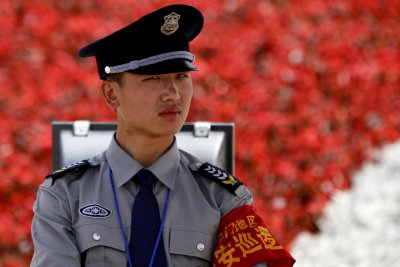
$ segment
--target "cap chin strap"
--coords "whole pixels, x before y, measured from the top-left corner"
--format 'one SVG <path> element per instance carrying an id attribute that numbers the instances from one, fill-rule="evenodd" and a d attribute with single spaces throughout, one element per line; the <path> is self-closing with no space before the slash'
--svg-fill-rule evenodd
<path id="1" fill-rule="evenodd" d="M 153 56 L 138 60 L 134 60 L 124 64 L 113 66 L 106 66 L 104 71 L 108 74 L 112 74 L 124 72 L 130 70 L 134 70 L 144 66 L 146 66 L 159 63 L 167 60 L 176 59 L 185 59 L 191 62 L 193 62 L 195 58 L 195 56 L 189 52 L 185 51 L 176 51 L 172 52 L 169 52 Z"/>

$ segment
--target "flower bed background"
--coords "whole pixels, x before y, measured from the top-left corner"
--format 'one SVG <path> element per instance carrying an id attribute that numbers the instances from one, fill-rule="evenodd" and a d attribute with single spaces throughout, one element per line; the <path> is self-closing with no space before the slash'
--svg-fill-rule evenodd
<path id="1" fill-rule="evenodd" d="M 400 265 L 400 211 L 398 207 L 400 200 L 400 142 L 387 146 L 374 156 L 374 161 L 366 164 L 353 176 L 351 189 L 334 193 L 332 199 L 326 206 L 323 214 L 317 223 L 321 231 L 316 235 L 305 232 L 298 235 L 292 245 L 292 253 L 297 260 L 296 267 L 371 267 L 376 266 L 395 267 Z"/>
<path id="2" fill-rule="evenodd" d="M 192 50 L 197 56 L 196 62 L 202 71 L 193 74 L 195 92 L 189 121 L 199 120 L 231 122 L 236 123 L 236 173 L 253 192 L 257 205 L 276 236 L 289 246 L 296 236 L 303 231 L 318 233 L 319 227 L 316 222 L 333 193 L 351 187 L 351 176 L 369 157 L 371 150 L 400 139 L 400 2 L 395 0 L 380 1 L 334 0 L 296 1 L 274 0 L 243 0 L 191 1 L 179 1 L 194 5 L 203 11 L 205 18 L 205 29 L 192 46 Z M 37 187 L 51 169 L 51 121 L 56 120 L 78 120 L 111 121 L 115 115 L 104 104 L 99 93 L 99 82 L 93 60 L 78 58 L 77 52 L 80 47 L 123 26 L 149 11 L 176 1 L 80 0 L 7 0 L 2 2 L 0 9 L 0 204 L 0 266 L 27 266 L 33 250 L 30 236 L 31 210 Z"/>

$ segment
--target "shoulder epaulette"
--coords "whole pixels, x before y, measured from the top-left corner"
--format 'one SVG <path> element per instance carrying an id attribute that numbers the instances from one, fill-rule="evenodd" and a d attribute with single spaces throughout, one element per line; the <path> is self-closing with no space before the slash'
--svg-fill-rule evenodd
<path id="1" fill-rule="evenodd" d="M 77 172 L 83 170 L 87 169 L 91 164 L 88 160 L 84 160 L 79 162 L 71 164 L 60 169 L 55 171 L 52 173 L 46 176 L 46 180 L 48 178 L 52 178 L 56 179 L 61 177 L 67 173 L 73 171 Z"/>
<path id="2" fill-rule="evenodd" d="M 195 163 L 190 165 L 191 170 L 199 173 L 204 176 L 205 176 L 218 183 L 224 187 L 229 191 L 234 194 L 236 190 L 240 185 L 244 184 L 242 182 L 237 179 L 237 178 L 221 169 L 209 163 Z"/>

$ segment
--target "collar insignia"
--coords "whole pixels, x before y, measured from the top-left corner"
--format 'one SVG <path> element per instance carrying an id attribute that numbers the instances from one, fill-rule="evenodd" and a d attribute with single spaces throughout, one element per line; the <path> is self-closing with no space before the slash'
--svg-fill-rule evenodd
<path id="1" fill-rule="evenodd" d="M 179 27 L 179 20 L 181 16 L 180 15 L 175 13 L 176 12 L 172 12 L 172 13 L 166 16 L 164 16 L 164 23 L 161 27 L 161 32 L 165 35 L 170 35 L 177 31 L 177 30 Z"/>
<path id="2" fill-rule="evenodd" d="M 82 215 L 89 217 L 96 218 L 105 218 L 111 215 L 112 211 L 106 208 L 96 204 L 92 205 L 88 205 L 83 207 L 79 209 L 79 213 Z"/>

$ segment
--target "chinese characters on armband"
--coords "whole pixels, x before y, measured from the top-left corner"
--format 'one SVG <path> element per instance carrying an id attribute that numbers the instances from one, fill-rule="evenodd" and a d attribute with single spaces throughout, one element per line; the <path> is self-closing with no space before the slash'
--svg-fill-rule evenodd
<path id="1" fill-rule="evenodd" d="M 286 249 L 284 249 L 267 228 L 261 218 L 256 212 L 253 207 L 246 205 L 235 209 L 229 212 L 222 220 L 219 229 L 218 244 L 214 253 L 214 267 L 224 267 L 247 266 L 251 266 L 262 262 L 266 262 L 268 267 L 292 267 L 295 261 Z"/>

